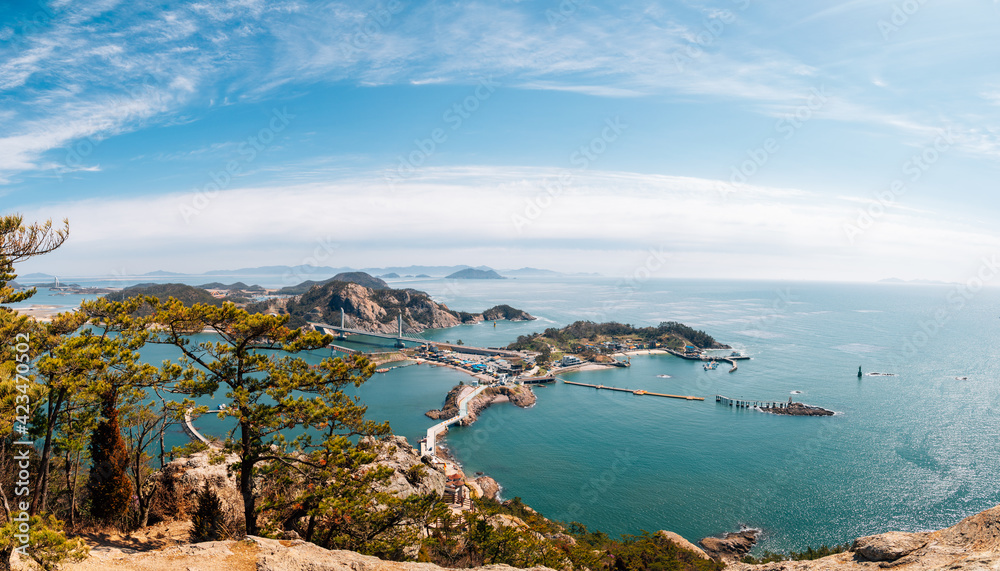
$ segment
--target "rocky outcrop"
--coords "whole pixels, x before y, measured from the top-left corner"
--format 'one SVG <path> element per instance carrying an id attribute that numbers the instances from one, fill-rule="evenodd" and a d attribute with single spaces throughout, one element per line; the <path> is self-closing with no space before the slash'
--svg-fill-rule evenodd
<path id="1" fill-rule="evenodd" d="M 881 569 L 898 568 L 907 571 L 939 571 L 954 570 L 983 571 L 1000 569 L 1000 505 L 967 518 L 954 526 L 933 532 L 910 533 L 892 532 L 860 538 L 855 541 L 850 551 L 811 561 L 781 562 L 758 565 L 739 564 L 732 567 L 736 571 L 877 571 Z"/>
<path id="2" fill-rule="evenodd" d="M 370 437 L 362 438 L 361 445 L 366 446 L 375 446 L 379 453 L 373 464 L 392 468 L 393 472 L 384 490 L 403 498 L 418 494 L 435 493 L 439 495 L 443 494 L 447 478 L 444 472 L 424 463 L 417 450 L 411 447 L 405 437 L 393 435 L 381 440 L 376 440 Z"/>
<path id="3" fill-rule="evenodd" d="M 698 542 L 704 548 L 704 552 L 713 559 L 729 564 L 737 562 L 749 553 L 756 541 L 759 531 L 750 529 L 734 533 L 727 533 L 722 538 L 714 537 L 707 537 Z"/>
<path id="4" fill-rule="evenodd" d="M 472 390 L 472 386 L 461 384 L 452 388 L 447 394 L 444 404 L 441 409 L 437 409 L 425 412 L 425 415 L 436 420 L 443 420 L 451 418 L 458 415 L 460 411 L 457 403 L 461 395 L 464 390 Z"/>
<path id="5" fill-rule="evenodd" d="M 530 387 L 522 385 L 489 387 L 471 401 L 468 407 L 469 415 L 460 422 L 464 426 L 470 425 L 476 421 L 480 413 L 494 403 L 510 402 L 524 409 L 534 405 L 537 399 Z M 424 414 L 432 419 L 443 420 L 457 416 L 460 412 L 458 402 L 463 397 L 463 392 L 474 390 L 471 386 L 462 384 L 453 387 L 446 396 L 444 406 L 440 409 L 428 411 Z"/>
<path id="6" fill-rule="evenodd" d="M 772 408 L 768 407 L 759 409 L 765 412 L 781 415 L 802 416 L 833 416 L 834 412 L 820 407 L 812 406 L 796 402 L 791 402 L 784 408 Z"/>
<path id="7" fill-rule="evenodd" d="M 678 547 L 692 552 L 700 558 L 707 560 L 712 558 L 700 548 L 687 540 L 678 534 L 670 531 L 661 530 L 656 533 L 668 539 Z"/>
<path id="8" fill-rule="evenodd" d="M 261 571 L 445 571 L 442 567 L 429 563 L 393 562 L 344 550 L 328 550 L 300 540 L 278 540 L 249 536 L 244 541 L 209 542 L 171 547 L 162 550 L 143 553 L 112 553 L 100 558 L 92 557 L 80 563 L 64 566 L 65 569 L 77 571 L 105 571 L 109 568 L 125 570 L 172 571 L 188 569 L 206 571 L 234 571 L 243 569 Z M 514 571 L 515 568 L 505 565 L 492 565 L 473 569 L 472 571 Z M 550 571 L 544 567 L 533 567 L 531 571 Z"/>
<path id="9" fill-rule="evenodd" d="M 243 500 L 240 494 L 235 471 L 230 471 L 229 467 L 239 461 L 235 454 L 227 455 L 216 449 L 210 449 L 171 461 L 160 471 L 152 475 L 149 483 L 158 487 L 152 503 L 151 519 L 156 520 L 185 519 L 195 512 L 197 495 L 207 486 L 219 497 L 227 521 L 236 521 L 243 517 Z"/>
<path id="10" fill-rule="evenodd" d="M 495 306 L 487 310 L 482 313 L 482 319 L 489 321 L 505 320 L 512 321 L 528 321 L 537 319 L 524 311 L 504 304 Z"/>
<path id="11" fill-rule="evenodd" d="M 497 499 L 500 491 L 500 486 L 494 479 L 488 476 L 480 476 L 474 480 L 481 490 L 486 498 L 493 499 Z"/>

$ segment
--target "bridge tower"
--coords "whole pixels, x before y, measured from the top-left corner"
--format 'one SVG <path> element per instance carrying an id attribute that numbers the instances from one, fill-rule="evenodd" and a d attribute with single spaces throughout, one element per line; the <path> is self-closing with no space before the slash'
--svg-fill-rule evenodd
<path id="1" fill-rule="evenodd" d="M 402 320 L 402 314 L 400 313 L 397 320 L 398 324 L 398 336 L 396 340 L 395 347 L 398 348 L 405 348 L 405 345 L 402 340 L 403 335 Z"/>
<path id="2" fill-rule="evenodd" d="M 345 327 L 345 313 L 343 308 L 340 309 L 341 317 L 341 325 L 340 323 L 341 330 L 338 335 L 337 340 L 346 340 L 346 335 L 343 330 Z"/>

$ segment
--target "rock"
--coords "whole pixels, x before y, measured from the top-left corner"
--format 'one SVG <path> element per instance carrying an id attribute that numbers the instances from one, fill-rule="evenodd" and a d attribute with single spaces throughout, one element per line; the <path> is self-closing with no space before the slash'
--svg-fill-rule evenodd
<path id="1" fill-rule="evenodd" d="M 500 489 L 499 484 L 492 478 L 488 476 L 482 476 L 475 479 L 475 483 L 479 486 L 486 498 L 493 499 L 497 499 Z"/>
<path id="2" fill-rule="evenodd" d="M 894 561 L 924 546 L 927 542 L 930 534 L 926 533 L 887 532 L 882 534 L 858 538 L 854 543 L 851 550 L 868 561 Z"/>
<path id="3" fill-rule="evenodd" d="M 379 450 L 375 463 L 392 468 L 393 472 L 388 484 L 382 490 L 404 498 L 416 494 L 435 493 L 439 495 L 443 494 L 447 478 L 443 472 L 424 463 L 418 451 L 411 447 L 406 438 L 398 435 L 391 435 L 380 441 L 367 436 L 361 440 L 362 445 L 374 446 Z"/>
<path id="4" fill-rule="evenodd" d="M 202 492 L 206 484 L 219 498 L 227 521 L 240 521 L 243 517 L 243 500 L 239 490 L 236 472 L 229 473 L 229 466 L 237 462 L 239 457 L 234 454 L 225 454 L 216 449 L 210 449 L 171 461 L 160 471 L 150 477 L 151 484 L 158 485 L 151 512 L 151 520 L 164 520 L 185 519 L 195 512 L 197 495 Z"/>
<path id="5" fill-rule="evenodd" d="M 892 561 L 886 560 L 878 562 L 871 561 L 858 550 L 833 555 L 812 561 L 781 562 L 758 565 L 737 564 L 730 566 L 731 571 L 870 571 L 889 568 L 910 571 L 983 571 L 1000 569 L 1000 505 L 967 518 L 951 527 L 928 533 L 887 533 L 858 539 L 853 549 L 880 546 L 868 553 L 874 556 L 881 554 L 892 557 L 916 544 L 921 545 Z M 892 540 L 885 536 L 896 536 Z"/>
<path id="6" fill-rule="evenodd" d="M 686 550 L 691 551 L 701 558 L 707 560 L 712 558 L 700 548 L 687 540 L 678 534 L 670 531 L 661 530 L 657 532 L 657 534 L 665 537 L 679 547 Z"/>
<path id="7" fill-rule="evenodd" d="M 756 541 L 759 530 L 744 530 L 736 533 L 727 533 L 722 538 L 712 537 L 704 538 L 698 542 L 704 547 L 704 552 L 713 559 L 726 563 L 736 563 L 749 553 Z"/>
<path id="8" fill-rule="evenodd" d="M 791 401 L 785 408 L 771 408 L 767 407 L 759 409 L 765 412 L 781 415 L 802 416 L 832 416 L 835 412 L 822 408 Z"/>

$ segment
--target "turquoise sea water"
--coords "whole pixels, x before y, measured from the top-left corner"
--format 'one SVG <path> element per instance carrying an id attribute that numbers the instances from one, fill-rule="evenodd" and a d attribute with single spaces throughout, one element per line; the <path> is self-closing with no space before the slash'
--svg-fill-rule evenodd
<path id="1" fill-rule="evenodd" d="M 764 529 L 759 549 L 784 550 L 844 541 L 880 531 L 938 529 L 1000 502 L 1000 291 L 988 289 L 966 296 L 955 286 L 650 280 L 627 288 L 606 277 L 492 281 L 392 280 L 392 286 L 421 288 L 453 309 L 474 311 L 505 302 L 540 317 L 535 322 L 483 324 L 426 332 L 424 337 L 490 346 L 504 345 L 522 334 L 585 319 L 652 325 L 672 319 L 699 328 L 753 356 L 730 375 L 726 366 L 705 372 L 700 364 L 666 356 L 635 356 L 629 369 L 573 373 L 567 380 L 706 397 L 704 402 L 645 397 L 560 384 L 537 389 L 538 403 L 530 410 L 502 404 L 486 410 L 475 425 L 450 431 L 446 443 L 469 472 L 483 471 L 500 481 L 505 497 L 518 496 L 549 517 L 578 521 L 613 534 L 670 529 L 693 541 L 745 525 Z M 394 430 L 414 443 L 433 422 L 421 413 L 440 406 L 449 387 L 469 377 L 451 369 L 411 366 L 375 376 L 357 392 L 375 420 L 389 420 Z M 790 418 L 717 405 L 712 395 L 761 400 L 794 399 L 838 411 L 832 418 Z M 225 430 L 217 420 L 202 418 L 198 425 L 207 433 Z M 859 364 L 866 371 L 892 372 L 898 376 L 856 378 Z M 157 346 L 146 357 L 157 363 L 170 352 Z"/>

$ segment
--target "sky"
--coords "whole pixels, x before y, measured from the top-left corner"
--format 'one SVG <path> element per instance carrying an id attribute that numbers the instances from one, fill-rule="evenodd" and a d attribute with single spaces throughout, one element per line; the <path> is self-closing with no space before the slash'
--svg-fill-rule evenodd
<path id="1" fill-rule="evenodd" d="M 1000 85 L 1000 2 L 985 0 L 836 1 L 734 0 L 679 1 L 513 0 L 490 2 L 309 2 L 302 0 L 217 0 L 198 2 L 92 0 L 4 3 L 0 8 L 0 214 L 20 213 L 29 221 L 70 219 L 71 239 L 55 253 L 23 262 L 17 270 L 62 275 L 134 275 L 156 270 L 191 273 L 256 266 L 310 264 L 358 267 L 467 264 L 626 276 L 647 271 L 658 277 L 871 281 L 891 277 L 965 282 L 1000 255 L 997 180 L 1000 173 Z"/>

